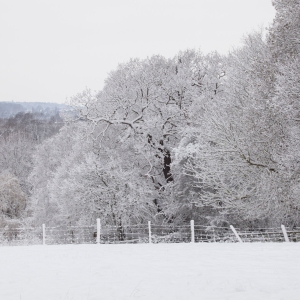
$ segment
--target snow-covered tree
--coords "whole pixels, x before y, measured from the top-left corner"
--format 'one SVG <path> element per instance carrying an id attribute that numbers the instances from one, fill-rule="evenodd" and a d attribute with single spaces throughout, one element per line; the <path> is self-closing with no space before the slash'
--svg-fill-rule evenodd
<path id="1" fill-rule="evenodd" d="M 21 188 L 17 178 L 11 174 L 7 172 L 2 172 L 0 175 L 0 211 L 1 217 L 4 217 L 6 219 L 15 219 L 19 218 L 24 217 L 25 207 L 26 209 L 26 197 L 24 193 Z"/>
<path id="2" fill-rule="evenodd" d="M 170 184 L 174 187 L 174 176 L 178 176 L 172 172 L 171 167 L 173 149 L 178 143 L 181 137 L 181 130 L 190 124 L 193 113 L 190 109 L 197 98 L 205 102 L 215 97 L 221 89 L 221 79 L 224 75 L 220 57 L 216 53 L 205 57 L 199 52 L 189 50 L 178 54 L 173 60 L 167 60 L 162 57 L 157 56 L 144 60 L 132 60 L 128 63 L 119 66 L 117 70 L 111 73 L 104 88 L 100 93 L 93 95 L 88 91 L 74 97 L 73 102 L 77 107 L 81 107 L 81 115 L 92 124 L 92 132 L 103 139 L 107 135 L 115 135 L 113 144 L 121 150 L 115 158 L 120 161 L 128 160 L 132 163 L 133 169 L 141 171 L 144 175 L 140 179 L 152 182 L 153 187 L 160 192 L 160 206 L 157 210 L 167 209 L 168 201 L 164 203 L 166 193 L 162 193 Z M 104 142 L 100 139 L 98 144 L 106 146 Z"/>
<path id="3" fill-rule="evenodd" d="M 226 84 L 224 93 L 206 106 L 197 127 L 185 129 L 185 134 L 177 150 L 177 161 L 186 163 L 185 174 L 194 179 L 193 184 L 198 191 L 198 206 L 211 206 L 220 211 L 220 219 L 226 219 L 225 214 L 235 214 L 236 219 L 248 220 L 273 224 L 283 221 L 292 223 L 299 222 L 299 198 L 295 191 L 299 191 L 298 187 L 292 183 L 300 177 L 289 168 L 291 158 L 295 162 L 298 155 L 296 150 L 299 144 L 295 134 L 295 146 L 288 156 L 287 151 L 293 143 L 291 139 L 291 129 L 288 123 L 284 107 L 278 105 L 278 96 L 276 96 L 276 67 L 273 63 L 272 54 L 260 35 L 256 33 L 246 37 L 244 47 L 231 53 L 227 63 Z"/>
<path id="4" fill-rule="evenodd" d="M 107 224 L 119 226 L 132 223 L 141 222 L 146 215 L 148 220 L 154 211 L 151 200 L 154 196 L 153 191 L 141 179 L 141 175 L 131 164 L 134 154 L 132 149 L 126 149 L 128 161 L 124 155 L 123 160 L 119 162 L 120 150 L 110 142 L 108 131 L 101 148 L 96 147 L 97 136 L 90 132 L 86 133 L 88 129 L 85 122 L 76 122 L 63 128 L 59 134 L 40 145 L 35 156 L 35 166 L 30 178 L 33 188 L 31 203 L 35 223 L 76 225 L 81 224 L 89 225 L 94 223 L 96 218 L 100 217 Z"/>
<path id="5" fill-rule="evenodd" d="M 153 196 L 150 190 L 135 177 L 136 172 L 130 169 L 126 170 L 120 167 L 120 163 L 114 158 L 103 161 L 99 160 L 99 157 L 93 153 L 89 153 L 84 155 L 83 159 L 80 163 L 69 165 L 67 174 L 62 170 L 65 166 L 64 162 L 58 170 L 53 181 L 49 187 L 52 197 L 58 199 L 60 212 L 66 223 L 75 224 L 82 224 L 89 225 L 94 223 L 97 218 L 101 218 L 103 224 L 107 224 L 121 227 L 125 225 L 140 223 L 144 223 L 153 217 L 154 210 L 154 206 L 149 196 Z"/>
<path id="6" fill-rule="evenodd" d="M 52 199 L 50 194 L 49 185 L 56 173 L 63 160 L 74 152 L 74 142 L 77 138 L 83 136 L 75 123 L 75 125 L 71 124 L 63 127 L 58 134 L 46 140 L 38 146 L 33 156 L 33 164 L 34 166 L 29 178 L 32 188 L 30 200 L 30 210 L 32 211 L 35 222 L 39 224 L 45 223 L 48 224 L 54 224 L 58 222 L 56 218 L 59 214 L 57 201 L 60 199 Z M 84 151 L 84 143 L 82 143 L 80 148 Z"/>
<path id="7" fill-rule="evenodd" d="M 269 31 L 268 42 L 270 46 L 273 56 L 275 60 L 281 62 L 298 57 L 300 52 L 300 39 L 299 35 L 300 25 L 300 4 L 299 0 L 273 0 L 273 4 L 276 10 L 276 15 L 272 25 Z"/>
<path id="8" fill-rule="evenodd" d="M 32 155 L 35 151 L 35 147 L 47 138 L 55 134 L 62 125 L 62 121 L 58 115 L 48 120 L 43 114 L 37 113 L 18 113 L 18 114 L 8 119 L 4 119 L 0 120 L 0 169 L 14 175 L 18 180 L 24 193 L 29 197 L 31 186 L 28 181 L 28 177 L 33 167 Z"/>

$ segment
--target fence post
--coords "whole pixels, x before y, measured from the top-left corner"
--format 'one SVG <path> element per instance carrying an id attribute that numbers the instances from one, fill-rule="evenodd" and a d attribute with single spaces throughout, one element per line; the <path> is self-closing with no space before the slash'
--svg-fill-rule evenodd
<path id="1" fill-rule="evenodd" d="M 46 237 L 45 228 L 45 224 L 42 224 L 42 228 L 43 240 L 43 245 L 46 245 Z"/>
<path id="2" fill-rule="evenodd" d="M 151 221 L 148 221 L 148 225 L 149 239 L 149 243 L 152 243 L 151 230 Z"/>
<path id="3" fill-rule="evenodd" d="M 97 232 L 96 243 L 99 244 L 100 244 L 100 235 L 101 227 L 100 218 L 97 218 Z"/>
<path id="4" fill-rule="evenodd" d="M 230 227 L 233 232 L 240 243 L 244 242 L 242 240 L 239 236 L 235 228 L 231 225 L 230 226 Z"/>
<path id="5" fill-rule="evenodd" d="M 194 243 L 195 242 L 195 238 L 194 225 L 194 220 L 192 220 L 190 221 L 191 231 L 191 243 Z"/>
<path id="6" fill-rule="evenodd" d="M 284 225 L 281 225 L 281 229 L 282 229 L 285 240 L 285 242 L 290 242 L 287 234 L 286 229 Z"/>

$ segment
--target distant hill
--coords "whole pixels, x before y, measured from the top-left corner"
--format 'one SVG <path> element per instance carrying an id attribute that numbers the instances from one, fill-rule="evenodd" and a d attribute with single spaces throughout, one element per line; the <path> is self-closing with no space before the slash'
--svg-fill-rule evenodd
<path id="1" fill-rule="evenodd" d="M 52 103 L 36 102 L 0 102 L 0 118 L 5 119 L 12 117 L 19 113 L 43 113 L 45 116 L 50 117 L 57 114 L 57 112 L 61 112 L 72 111 L 72 109 L 70 106 L 63 104 Z"/>

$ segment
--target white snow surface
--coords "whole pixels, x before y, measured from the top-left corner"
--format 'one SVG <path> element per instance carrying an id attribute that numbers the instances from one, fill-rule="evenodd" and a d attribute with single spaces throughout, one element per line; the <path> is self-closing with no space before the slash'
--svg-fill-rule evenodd
<path id="1" fill-rule="evenodd" d="M 130 299 L 177 300 L 235 299 L 239 300 L 250 299 L 280 299 L 287 300 L 300 299 L 300 243 L 251 243 L 247 244 L 203 243 L 194 244 L 118 244 L 32 246 L 0 247 L 0 300 L 70 300 L 125 300 Z"/>

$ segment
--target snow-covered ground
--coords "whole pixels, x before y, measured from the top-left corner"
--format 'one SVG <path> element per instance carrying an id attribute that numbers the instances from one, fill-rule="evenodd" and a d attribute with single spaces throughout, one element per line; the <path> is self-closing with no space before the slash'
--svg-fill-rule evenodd
<path id="1" fill-rule="evenodd" d="M 231 299 L 241 300 L 248 299 L 281 299 L 285 300 L 300 299 L 300 243 L 262 243 L 242 244 L 203 243 L 199 244 L 175 244 L 83 245 L 34 246 L 0 247 L 0 300 L 57 300 L 61 299 L 86 300 L 108 300 L 112 299 L 121 300 L 130 299 L 173 300 L 178 299 L 182 300 Z"/>

